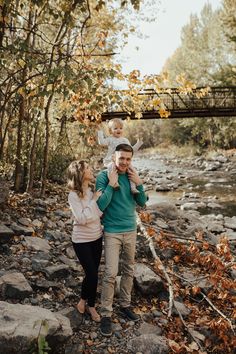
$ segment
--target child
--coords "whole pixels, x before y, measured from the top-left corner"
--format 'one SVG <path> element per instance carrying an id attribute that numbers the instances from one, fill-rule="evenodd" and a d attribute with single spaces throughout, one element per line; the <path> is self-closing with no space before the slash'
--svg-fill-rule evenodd
<path id="1" fill-rule="evenodd" d="M 93 321 L 98 322 L 100 321 L 100 315 L 96 312 L 95 303 L 98 279 L 98 269 L 100 262 L 102 251 L 102 228 L 100 220 L 102 213 L 99 209 L 96 202 L 102 193 L 99 191 L 93 193 L 90 187 L 94 181 L 94 177 L 92 169 L 85 160 L 71 162 L 68 171 L 68 187 L 70 191 L 68 196 L 68 200 L 73 217 L 72 243 L 76 254 L 84 270 L 85 274 L 82 284 L 81 297 L 79 302 L 76 307 L 81 314 L 85 314 L 86 302 L 88 303 L 88 311 Z"/>
<path id="2" fill-rule="evenodd" d="M 109 137 L 104 137 L 104 134 L 102 130 L 98 130 L 98 143 L 101 145 L 107 145 L 108 147 L 108 151 L 103 161 L 104 162 L 104 166 L 108 168 L 109 173 L 112 169 L 113 164 L 112 159 L 112 155 L 114 154 L 116 146 L 123 143 L 131 145 L 128 139 L 124 137 L 123 136 L 123 122 L 122 120 L 118 118 L 113 118 L 115 119 L 111 119 L 108 123 L 108 127 L 110 135 Z M 142 144 L 143 144 L 142 140 L 138 140 L 134 146 L 132 147 L 134 151 L 134 152 L 138 151 Z M 136 185 L 132 182 L 130 182 L 131 190 L 131 192 L 135 194 L 139 193 L 139 192 L 136 187 Z M 114 187 L 119 188 L 118 184 Z"/>

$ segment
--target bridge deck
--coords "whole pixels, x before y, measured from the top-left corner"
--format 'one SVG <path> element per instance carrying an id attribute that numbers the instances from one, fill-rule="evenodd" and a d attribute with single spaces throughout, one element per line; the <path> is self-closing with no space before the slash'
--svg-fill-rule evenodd
<path id="1" fill-rule="evenodd" d="M 143 116 L 141 119 L 159 119 L 161 118 L 157 110 L 149 107 L 149 101 L 154 98 L 160 98 L 164 104 L 165 108 L 171 113 L 169 118 L 217 117 L 236 117 L 236 86 L 232 86 L 230 87 L 212 87 L 206 96 L 199 98 L 195 94 L 200 88 L 195 89 L 193 94 L 184 95 L 177 90 L 179 89 L 171 89 L 171 94 L 166 92 L 160 93 L 150 90 L 140 93 L 140 95 L 143 95 L 144 100 L 142 112 Z M 111 110 L 102 114 L 102 120 L 108 120 L 116 117 L 123 119 L 128 116 L 127 112 L 123 111 L 113 111 Z M 136 119 L 134 113 L 129 114 L 130 119 Z"/>

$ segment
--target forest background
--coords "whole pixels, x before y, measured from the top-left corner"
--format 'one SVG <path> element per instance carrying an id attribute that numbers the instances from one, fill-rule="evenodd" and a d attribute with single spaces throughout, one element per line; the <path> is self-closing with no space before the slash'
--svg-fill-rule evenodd
<path id="1" fill-rule="evenodd" d="M 47 179 L 60 181 L 70 161 L 76 158 L 91 158 L 100 154 L 102 150 L 97 144 L 96 137 L 102 114 L 110 107 L 119 108 L 128 112 L 135 111 L 137 120 L 126 122 L 126 135 L 133 144 L 138 137 L 144 140 L 144 148 L 163 146 L 168 148 L 172 145 L 185 146 L 188 150 L 194 146 L 195 153 L 200 154 L 206 149 L 231 149 L 236 147 L 236 118 L 186 119 L 162 119 L 154 121 L 142 121 L 137 93 L 143 88 L 163 85 L 189 87 L 194 83 L 198 87 L 236 85 L 236 4 L 234 0 L 224 0 L 220 9 L 213 11 L 209 4 L 203 8 L 200 16 L 192 15 L 188 23 L 182 30 L 181 44 L 165 64 L 161 73 L 142 78 L 136 68 L 128 75 L 123 75 L 121 65 L 116 63 L 116 55 L 124 45 L 130 32 L 139 31 L 128 19 L 131 12 L 137 16 L 143 16 L 143 9 L 147 2 L 136 0 L 123 1 L 87 0 L 30 0 L 2 1 L 0 20 L 0 47 L 1 51 L 0 66 L 0 97 L 1 101 L 0 124 L 0 175 L 14 177 L 14 191 L 30 191 L 40 183 L 42 196 L 45 192 Z M 127 88 L 124 93 L 115 89 L 113 81 L 118 79 L 126 83 Z M 165 117 L 160 101 L 151 104 Z M 151 1 L 148 6 L 152 6 L 154 18 L 158 5 Z"/>

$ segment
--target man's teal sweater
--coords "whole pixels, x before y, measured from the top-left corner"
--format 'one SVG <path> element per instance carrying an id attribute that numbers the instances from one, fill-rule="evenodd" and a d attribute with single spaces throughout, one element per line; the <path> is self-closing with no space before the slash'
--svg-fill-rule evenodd
<path id="1" fill-rule="evenodd" d="M 137 204 L 140 206 L 144 206 L 147 200 L 147 197 L 145 193 L 142 185 L 137 186 L 139 193 L 135 195 L 131 193 L 130 184 L 127 174 L 118 174 L 118 181 L 120 188 L 116 191 L 112 186 L 108 185 L 109 181 L 106 170 L 101 171 L 97 177 L 96 184 L 96 190 L 101 189 L 103 193 L 100 197 L 97 202 L 99 208 L 103 213 L 102 222 L 104 226 L 104 231 L 111 233 L 119 233 L 131 231 L 136 230 L 136 214 L 135 209 Z"/>

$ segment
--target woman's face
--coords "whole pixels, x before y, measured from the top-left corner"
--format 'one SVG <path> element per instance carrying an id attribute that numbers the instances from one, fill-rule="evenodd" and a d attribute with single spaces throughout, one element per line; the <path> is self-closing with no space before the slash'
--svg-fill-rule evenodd
<path id="1" fill-rule="evenodd" d="M 94 181 L 94 177 L 93 170 L 86 162 L 85 164 L 83 174 L 83 181 L 92 181 L 90 182 Z"/>

